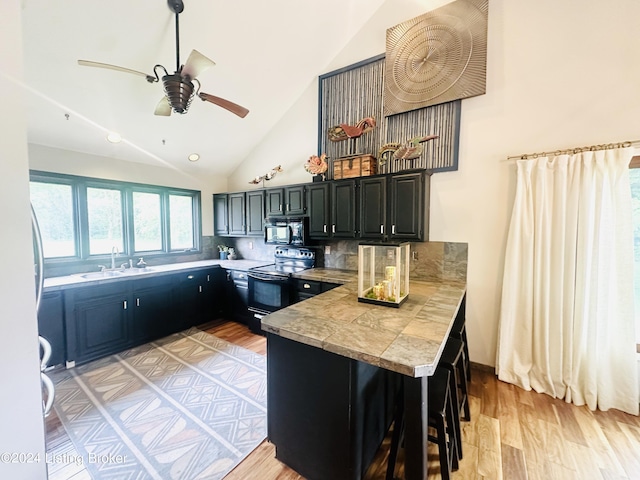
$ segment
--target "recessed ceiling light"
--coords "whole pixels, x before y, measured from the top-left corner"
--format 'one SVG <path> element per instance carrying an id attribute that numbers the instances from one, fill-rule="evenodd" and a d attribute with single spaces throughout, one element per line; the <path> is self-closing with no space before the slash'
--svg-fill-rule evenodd
<path id="1" fill-rule="evenodd" d="M 189 161 L 194 162 L 198 161 L 200 157 L 199 154 L 195 153 L 193 153 L 188 156 Z"/>
<path id="2" fill-rule="evenodd" d="M 109 132 L 107 136 L 107 140 L 112 143 L 120 143 L 122 140 L 121 135 L 116 132 Z"/>

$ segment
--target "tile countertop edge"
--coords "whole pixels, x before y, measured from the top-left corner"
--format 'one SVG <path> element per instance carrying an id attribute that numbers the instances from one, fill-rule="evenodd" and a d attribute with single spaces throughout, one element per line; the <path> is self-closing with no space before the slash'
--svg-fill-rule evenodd
<path id="1" fill-rule="evenodd" d="M 134 280 L 150 278 L 192 270 L 213 267 L 218 267 L 230 270 L 237 270 L 246 271 L 252 268 L 273 264 L 269 261 L 247 260 L 242 259 L 234 260 L 224 260 L 212 259 L 210 260 L 203 260 L 160 265 L 150 265 L 149 267 L 152 271 L 140 273 L 125 274 L 113 277 L 86 279 L 82 277 L 83 274 L 96 272 L 87 272 L 63 276 L 45 278 L 44 283 L 43 292 L 51 292 L 71 288 L 91 286 L 127 280 Z"/>
<path id="2" fill-rule="evenodd" d="M 263 317 L 263 331 L 319 348 L 349 358 L 367 363 L 415 378 L 432 375 L 444 348 L 444 342 L 458 312 L 467 287 L 465 282 L 429 282 L 413 279 L 417 283 L 423 284 L 438 289 L 428 299 L 424 306 L 437 304 L 451 315 L 451 319 L 441 340 L 438 349 L 427 355 L 430 360 L 418 362 L 402 361 L 398 359 L 391 358 L 390 351 L 392 347 L 398 347 L 397 342 L 402 333 L 380 354 L 372 354 L 361 349 L 350 349 L 344 345 L 335 345 L 326 338 L 320 347 L 316 338 L 306 338 L 304 334 L 299 331 L 288 330 L 286 325 L 269 325 L 269 316 Z M 321 268 L 314 268 L 294 274 L 294 278 L 327 282 L 342 284 L 353 288 L 357 283 L 357 272 L 353 271 Z M 378 308 L 390 308 L 360 303 L 359 307 L 365 305 L 371 310 Z M 456 300 L 451 303 L 451 294 L 453 290 Z M 318 312 L 318 318 L 322 318 L 326 311 Z M 330 291 L 317 295 L 315 298 L 332 293 Z M 419 342 L 423 339 L 413 339 Z"/>

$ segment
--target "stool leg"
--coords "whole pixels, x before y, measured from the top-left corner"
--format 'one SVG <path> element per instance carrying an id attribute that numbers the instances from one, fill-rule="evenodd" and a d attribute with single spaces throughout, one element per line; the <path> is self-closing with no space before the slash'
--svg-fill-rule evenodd
<path id="1" fill-rule="evenodd" d="M 403 432 L 404 434 L 404 393 L 401 387 L 396 406 L 396 410 L 394 418 L 394 423 L 392 438 L 389 455 L 386 476 L 386 480 L 393 480 L 394 478 L 395 467 L 401 443 Z"/>
<path id="2" fill-rule="evenodd" d="M 435 427 L 437 433 L 440 467 L 442 480 L 449 480 L 451 467 L 449 446 L 447 440 L 445 421 L 444 417 L 438 417 Z"/>
<path id="3" fill-rule="evenodd" d="M 455 366 L 449 365 L 444 366 L 450 371 L 450 393 L 452 406 L 453 405 L 458 408 L 453 408 L 453 418 L 451 422 L 452 433 L 456 446 L 457 455 L 459 459 L 463 459 L 462 448 L 462 438 L 460 420 L 460 414 L 459 414 L 461 405 L 458 393 L 458 389 L 457 385 L 461 378 Z"/>
<path id="4" fill-rule="evenodd" d="M 467 384 L 468 373 L 465 358 L 462 358 L 458 365 L 458 385 L 460 389 L 460 395 L 459 395 L 463 410 L 464 413 L 462 417 L 465 421 L 471 421 L 470 410 L 468 392 L 468 382 Z"/>

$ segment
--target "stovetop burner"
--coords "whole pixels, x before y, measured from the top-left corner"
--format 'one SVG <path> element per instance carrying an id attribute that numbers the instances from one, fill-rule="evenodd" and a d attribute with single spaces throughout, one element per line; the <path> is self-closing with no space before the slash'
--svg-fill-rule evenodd
<path id="1" fill-rule="evenodd" d="M 253 272 L 258 272 L 276 275 L 287 275 L 311 268 L 315 267 L 315 252 L 307 248 L 287 247 L 277 247 L 274 253 L 274 257 L 275 263 L 270 265 L 249 269 Z"/>

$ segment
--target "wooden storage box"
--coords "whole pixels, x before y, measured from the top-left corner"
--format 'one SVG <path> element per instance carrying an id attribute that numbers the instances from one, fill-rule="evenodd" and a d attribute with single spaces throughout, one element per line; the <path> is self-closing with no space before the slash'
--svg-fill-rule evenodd
<path id="1" fill-rule="evenodd" d="M 376 158 L 371 155 L 362 155 L 360 156 L 336 158 L 332 163 L 333 171 L 333 179 L 338 179 L 353 178 L 363 176 L 368 176 L 376 174 L 377 168 Z"/>

